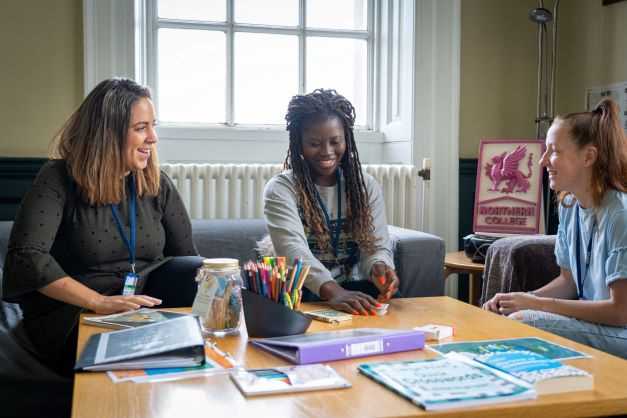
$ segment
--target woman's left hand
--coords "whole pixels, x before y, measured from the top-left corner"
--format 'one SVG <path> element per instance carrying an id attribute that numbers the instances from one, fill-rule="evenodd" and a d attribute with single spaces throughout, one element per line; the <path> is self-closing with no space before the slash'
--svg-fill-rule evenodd
<path id="1" fill-rule="evenodd" d="M 513 293 L 502 294 L 498 302 L 498 310 L 500 314 L 507 315 L 521 310 L 530 309 L 537 310 L 540 298 L 530 293 L 520 292 L 511 292 Z"/>
<path id="2" fill-rule="evenodd" d="M 381 262 L 377 262 L 372 267 L 370 275 L 370 279 L 379 291 L 378 302 L 388 302 L 397 291 L 399 286 L 399 280 L 394 270 L 389 267 L 385 264 Z"/>

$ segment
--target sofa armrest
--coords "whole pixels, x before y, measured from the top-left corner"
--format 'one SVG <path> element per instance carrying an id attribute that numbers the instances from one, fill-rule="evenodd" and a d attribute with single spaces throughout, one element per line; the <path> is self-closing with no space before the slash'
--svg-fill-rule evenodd
<path id="1" fill-rule="evenodd" d="M 554 255 L 555 235 L 528 235 L 503 238 L 494 242 L 487 250 L 484 276 L 482 288 L 482 294 L 480 302 L 483 303 L 493 297 L 495 293 L 522 291 L 531 291 L 543 286 L 559 275 L 560 270 Z"/>
<path id="2" fill-rule="evenodd" d="M 400 282 L 400 292 L 403 297 L 440 296 L 444 293 L 443 267 L 445 250 L 444 241 L 437 236 L 422 232 L 392 226 L 388 226 L 390 237 L 392 241 L 396 269 Z"/>

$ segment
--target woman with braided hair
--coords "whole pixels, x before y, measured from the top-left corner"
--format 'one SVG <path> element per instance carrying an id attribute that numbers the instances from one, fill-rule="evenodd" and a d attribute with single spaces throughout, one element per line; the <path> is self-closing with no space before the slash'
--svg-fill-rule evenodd
<path id="1" fill-rule="evenodd" d="M 531 292 L 498 293 L 484 305 L 484 309 L 499 313 L 627 359 L 627 140 L 620 122 L 618 105 L 610 99 L 603 99 L 593 111 L 574 113 L 558 117 L 553 122 L 546 137 L 546 150 L 539 163 L 548 170 L 550 187 L 559 192 L 560 206 L 559 210 L 560 222 L 557 234 L 555 254 L 561 273 L 547 285 Z"/>
<path id="2" fill-rule="evenodd" d="M 289 104 L 286 118 L 289 135 L 289 147 L 285 163 L 285 171 L 269 180 L 264 192 L 264 213 L 276 253 L 292 259 L 298 257 L 311 268 L 304 287 L 309 290 L 304 299 L 319 298 L 328 302 L 333 308 L 356 314 L 374 315 L 379 302 L 386 302 L 397 292 L 399 281 L 395 272 L 385 213 L 382 191 L 374 179 L 362 171 L 353 131 L 356 111 L 349 101 L 334 90 L 318 89 L 309 94 L 294 96 Z"/>

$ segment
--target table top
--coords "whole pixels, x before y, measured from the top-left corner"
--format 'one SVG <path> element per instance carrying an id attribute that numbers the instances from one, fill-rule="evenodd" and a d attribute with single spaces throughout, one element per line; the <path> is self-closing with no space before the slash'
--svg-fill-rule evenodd
<path id="1" fill-rule="evenodd" d="M 246 399 L 225 374 L 177 381 L 139 384 L 128 382 L 114 384 L 105 373 L 83 372 L 75 375 L 72 417 L 188 417 L 227 416 L 231 418 L 241 416 L 274 417 L 362 417 L 366 416 L 387 417 L 404 417 L 424 415 L 425 411 L 368 378 L 358 373 L 357 365 L 365 362 L 378 361 L 423 359 L 436 356 L 430 349 L 340 361 L 328 363 L 340 374 L 352 383 L 353 388 L 251 398 Z M 517 402 L 438 412 L 438 415 L 452 417 L 523 417 L 530 416 L 567 417 L 612 415 L 627 412 L 627 361 L 588 347 L 483 310 L 448 297 L 431 297 L 427 298 L 393 299 L 387 315 L 382 317 L 356 317 L 350 322 L 336 325 L 313 321 L 309 331 L 366 327 L 409 328 L 432 323 L 454 326 L 455 336 L 442 342 L 537 336 L 591 354 L 592 358 L 565 361 L 594 375 L 594 390 L 540 396 L 535 400 Z M 240 336 L 217 339 L 217 345 L 248 367 L 272 367 L 289 364 L 283 360 L 248 344 L 244 326 Z M 78 345 L 79 354 L 90 335 L 108 330 L 80 323 Z"/>
<path id="2" fill-rule="evenodd" d="M 484 264 L 472 262 L 472 261 L 469 257 L 468 258 L 463 250 L 458 252 L 446 253 L 444 263 L 446 267 L 454 269 L 462 269 L 467 271 L 482 272 L 484 271 Z"/>

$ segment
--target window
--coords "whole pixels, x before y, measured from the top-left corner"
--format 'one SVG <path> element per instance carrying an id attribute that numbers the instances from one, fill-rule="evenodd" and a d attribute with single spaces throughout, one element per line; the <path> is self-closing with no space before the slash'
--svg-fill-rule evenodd
<path id="1" fill-rule="evenodd" d="M 274 125 L 283 127 L 287 104 L 293 95 L 305 93 L 317 88 L 334 88 L 349 99 L 356 108 L 358 126 L 365 129 L 373 128 L 374 54 L 373 26 L 374 0 L 146 0 L 147 81 L 154 89 L 160 120 L 164 125 L 179 126 L 205 125 L 250 126 Z"/>

